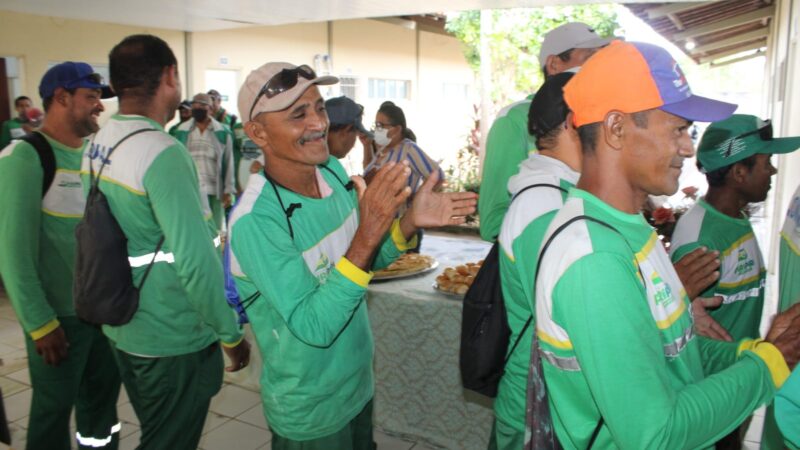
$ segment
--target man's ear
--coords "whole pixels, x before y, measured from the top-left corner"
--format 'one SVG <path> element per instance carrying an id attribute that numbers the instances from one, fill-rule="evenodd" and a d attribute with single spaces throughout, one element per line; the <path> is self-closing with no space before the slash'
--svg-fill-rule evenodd
<path id="1" fill-rule="evenodd" d="M 165 67 L 162 70 L 162 79 L 168 86 L 172 88 L 176 88 L 180 86 L 180 81 L 178 72 L 176 64 L 171 66 Z"/>
<path id="2" fill-rule="evenodd" d="M 265 150 L 269 145 L 269 135 L 264 125 L 257 121 L 253 120 L 245 123 L 243 128 L 248 138 L 260 148 Z"/>
<path id="3" fill-rule="evenodd" d="M 560 58 L 556 55 L 550 55 L 546 58 L 545 67 L 548 76 L 555 74 L 560 72 L 561 62 Z"/>
<path id="4" fill-rule="evenodd" d="M 613 149 L 618 151 L 622 150 L 626 124 L 626 114 L 613 110 L 607 113 L 601 125 L 602 131 L 602 138 L 607 145 Z"/>
<path id="5" fill-rule="evenodd" d="M 734 163 L 728 175 L 733 182 L 737 184 L 743 184 L 749 179 L 750 175 L 750 168 L 747 167 L 739 162 Z"/>

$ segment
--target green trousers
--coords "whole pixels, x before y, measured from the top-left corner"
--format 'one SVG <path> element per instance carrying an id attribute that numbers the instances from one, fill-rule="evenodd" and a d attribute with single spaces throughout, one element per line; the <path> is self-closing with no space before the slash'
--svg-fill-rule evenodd
<path id="1" fill-rule="evenodd" d="M 70 416 L 74 406 L 77 431 L 76 438 L 80 448 L 105 449 L 117 449 L 120 425 L 117 418 L 116 407 L 120 386 L 120 377 L 107 339 L 97 327 L 84 323 L 76 317 L 58 317 L 69 343 L 68 356 L 56 367 L 45 364 L 43 358 L 37 354 L 35 344 L 26 333 L 26 345 L 31 383 L 33 388 L 27 435 L 27 450 L 70 450 L 72 439 L 70 432 Z"/>
<path id="2" fill-rule="evenodd" d="M 272 450 L 375 450 L 377 446 L 373 439 L 373 426 L 372 421 L 373 403 L 371 399 L 358 415 L 354 418 L 344 427 L 335 433 L 315 439 L 303 441 L 291 440 L 274 433 L 272 438 L 271 445 Z"/>
<path id="3" fill-rule="evenodd" d="M 217 231 L 221 230 L 224 216 L 225 212 L 220 199 L 215 196 L 210 195 L 208 196 L 209 206 L 212 214 L 213 220 L 216 225 Z"/>
<path id="4" fill-rule="evenodd" d="M 216 343 L 200 351 L 178 356 L 153 358 L 136 356 L 114 349 L 114 353 L 124 385 L 141 426 L 140 444 L 136 449 L 157 450 L 193 450 L 198 447 L 211 399 L 221 389 L 223 374 L 223 359 L 220 345 Z"/>

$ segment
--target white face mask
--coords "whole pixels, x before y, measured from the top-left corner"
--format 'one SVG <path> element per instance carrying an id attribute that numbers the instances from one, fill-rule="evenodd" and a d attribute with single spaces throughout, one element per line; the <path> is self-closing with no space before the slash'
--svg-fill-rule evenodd
<path id="1" fill-rule="evenodd" d="M 374 141 L 380 150 L 381 149 L 387 146 L 392 141 L 388 136 L 388 129 L 380 129 L 376 129 L 374 133 Z"/>

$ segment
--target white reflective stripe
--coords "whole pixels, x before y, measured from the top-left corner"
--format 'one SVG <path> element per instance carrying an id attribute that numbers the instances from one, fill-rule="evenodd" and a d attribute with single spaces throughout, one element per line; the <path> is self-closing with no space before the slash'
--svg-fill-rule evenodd
<path id="1" fill-rule="evenodd" d="M 568 371 L 580 371 L 581 369 L 576 357 L 561 357 L 557 356 L 551 352 L 546 351 L 540 349 L 540 354 L 549 362 L 553 365 L 563 370 Z"/>
<path id="2" fill-rule="evenodd" d="M 693 339 L 694 333 L 693 326 L 689 326 L 676 340 L 671 343 L 664 346 L 664 350 L 665 356 L 670 357 L 677 357 L 685 346 Z"/>
<path id="3" fill-rule="evenodd" d="M 165 253 L 160 251 L 155 255 L 155 259 L 153 259 L 154 253 L 151 253 L 135 257 L 129 256 L 129 263 L 132 268 L 140 267 L 148 265 L 152 262 L 166 262 L 171 264 L 174 263 L 174 253 Z M 221 238 L 218 236 L 213 240 L 215 247 L 219 247 L 221 244 Z"/>
<path id="4" fill-rule="evenodd" d="M 120 432 L 121 428 L 121 423 L 118 423 L 112 426 L 110 434 L 107 437 L 103 438 L 83 437 L 79 432 L 76 432 L 76 438 L 79 444 L 84 446 L 95 447 L 103 447 L 107 445 L 111 442 L 113 438 L 113 434 Z"/>
<path id="5" fill-rule="evenodd" d="M 165 253 L 160 251 L 155 255 L 155 259 L 153 259 L 154 254 L 152 253 L 135 257 L 129 257 L 129 263 L 132 268 L 140 267 L 148 265 L 152 262 L 161 262 L 174 263 L 174 255 L 171 253 Z"/>

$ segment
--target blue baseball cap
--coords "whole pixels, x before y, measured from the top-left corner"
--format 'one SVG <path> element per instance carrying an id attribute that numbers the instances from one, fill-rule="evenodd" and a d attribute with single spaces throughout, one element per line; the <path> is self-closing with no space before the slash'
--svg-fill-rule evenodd
<path id="1" fill-rule="evenodd" d="M 103 92 L 100 97 L 104 99 L 114 97 L 115 95 L 109 86 L 105 84 L 102 77 L 94 71 L 90 65 L 82 62 L 74 62 L 68 61 L 56 65 L 49 69 L 44 75 L 40 83 L 39 92 L 42 100 L 53 96 L 57 88 L 72 89 L 80 88 L 99 89 Z"/>
<path id="2" fill-rule="evenodd" d="M 365 128 L 362 122 L 363 110 L 363 106 L 355 102 L 351 99 L 345 96 L 341 96 L 326 100 L 325 105 L 329 119 L 330 125 L 353 125 L 357 131 L 372 138 L 373 134 Z"/>
<path id="3" fill-rule="evenodd" d="M 738 105 L 719 101 L 697 95 L 692 92 L 683 72 L 677 63 L 665 49 L 649 43 L 614 41 L 589 58 L 579 71 L 564 88 L 564 97 L 573 113 L 576 127 L 601 121 L 609 111 L 616 110 L 626 113 L 633 113 L 656 108 L 691 121 L 713 122 L 722 120 L 732 115 Z"/>

